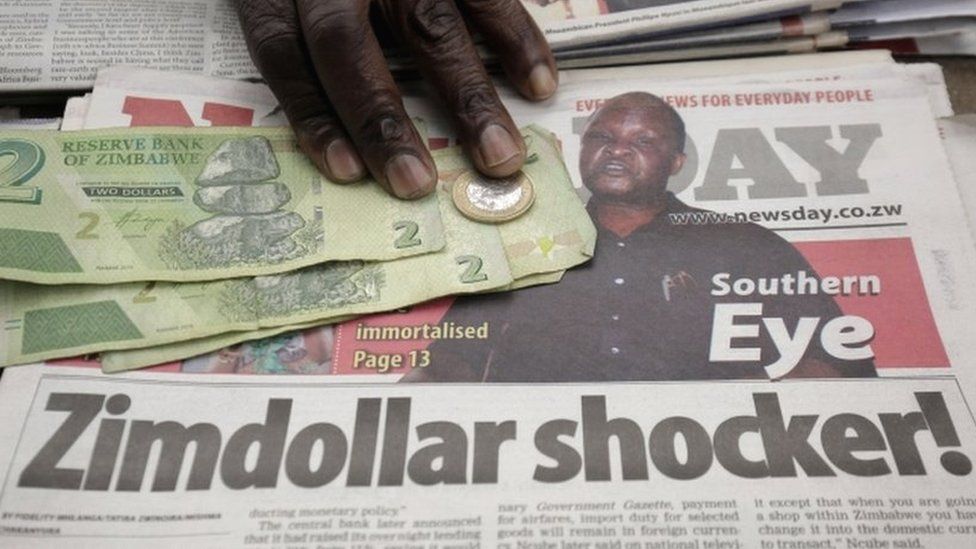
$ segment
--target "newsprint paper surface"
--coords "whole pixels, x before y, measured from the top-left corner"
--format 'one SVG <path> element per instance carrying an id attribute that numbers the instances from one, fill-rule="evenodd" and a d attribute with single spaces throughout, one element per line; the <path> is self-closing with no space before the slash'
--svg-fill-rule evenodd
<path id="1" fill-rule="evenodd" d="M 0 2 L 0 26 L 5 32 L 0 38 L 0 92 L 19 92 L 44 89 L 81 89 L 91 87 L 97 69 L 109 65 L 145 65 L 164 70 L 180 70 L 236 79 L 258 76 L 248 54 L 232 0 L 131 0 L 122 2 L 107 0 L 26 0 Z M 687 2 L 674 0 L 522 0 L 555 48 L 572 47 L 647 34 L 655 34 L 745 20 L 836 8 L 845 0 L 696 0 Z"/>
<path id="2" fill-rule="evenodd" d="M 947 548 L 971 547 L 976 533 L 976 429 L 962 375 L 835 381 L 506 385 L 328 384 L 321 377 L 231 376 L 141 373 L 110 377 L 90 369 L 39 366 L 6 371 L 0 393 L 0 459 L 4 476 L 0 492 L 0 544 L 10 547 L 171 547 L 175 546 L 281 548 L 369 547 L 462 548 Z"/>

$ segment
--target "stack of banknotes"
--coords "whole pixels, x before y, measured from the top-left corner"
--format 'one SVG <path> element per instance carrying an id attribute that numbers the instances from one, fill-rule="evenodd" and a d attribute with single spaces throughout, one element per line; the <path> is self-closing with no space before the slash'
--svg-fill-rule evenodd
<path id="1" fill-rule="evenodd" d="M 440 178 L 437 193 L 411 203 L 392 198 L 373 182 L 342 186 L 325 180 L 299 150 L 288 128 L 144 128 L 59 132 L 0 132 L 0 230 L 0 366 L 104 352 L 104 368 L 115 371 L 195 354 L 194 349 L 206 349 L 375 312 L 393 310 L 446 295 L 509 290 L 558 281 L 564 271 L 590 259 L 597 234 L 572 184 L 553 136 L 539 127 L 528 127 L 529 160 L 518 180 L 534 195 L 530 208 L 513 220 L 473 219 L 458 201 L 457 185 L 484 182 L 457 148 L 434 153 Z M 502 209 L 512 205 L 488 196 L 479 198 Z"/>

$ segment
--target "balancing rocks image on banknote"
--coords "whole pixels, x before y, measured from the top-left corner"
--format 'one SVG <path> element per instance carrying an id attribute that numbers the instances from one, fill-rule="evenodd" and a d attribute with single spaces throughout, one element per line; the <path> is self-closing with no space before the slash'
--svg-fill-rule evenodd
<path id="1" fill-rule="evenodd" d="M 267 334 L 253 331 L 318 322 L 334 322 L 348 317 L 401 308 L 447 295 L 506 290 L 558 280 L 559 273 L 589 260 L 594 251 L 596 231 L 577 195 L 550 133 L 532 127 L 525 131 L 530 150 L 523 176 L 534 182 L 536 198 L 531 208 L 518 218 L 503 224 L 483 223 L 467 219 L 456 206 L 452 196 L 453 185 L 474 171 L 458 147 L 434 153 L 441 180 L 433 199 L 440 210 L 446 244 L 441 251 L 383 262 L 343 261 L 313 266 L 291 273 L 204 283 L 135 283 L 106 286 L 92 285 L 41 286 L 7 281 L 0 285 L 0 366 L 92 353 L 175 345 L 202 353 L 212 349 L 201 339 L 233 332 L 242 333 L 241 341 Z M 133 361 L 117 360 L 113 369 L 126 369 Z M 178 356 L 182 353 L 172 347 L 165 350 L 165 356 Z"/>
<path id="2" fill-rule="evenodd" d="M 433 197 L 408 203 L 389 196 L 372 181 L 350 186 L 335 185 L 322 178 L 298 148 L 291 130 L 263 128 L 155 128 L 60 132 L 0 133 L 0 278 L 42 284 L 107 284 L 142 281 L 199 281 L 274 274 L 334 260 L 388 260 L 440 250 L 445 245 L 437 202 Z"/>

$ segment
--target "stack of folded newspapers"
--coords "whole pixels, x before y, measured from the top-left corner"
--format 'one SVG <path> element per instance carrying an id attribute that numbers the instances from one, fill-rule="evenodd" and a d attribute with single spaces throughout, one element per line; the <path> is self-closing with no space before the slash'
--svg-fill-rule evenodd
<path id="1" fill-rule="evenodd" d="M 560 68 L 571 68 L 808 52 L 849 47 L 877 47 L 894 49 L 900 53 L 951 54 L 976 55 L 976 9 L 972 2 L 955 0 L 919 2 L 908 0 L 842 0 L 738 3 L 646 0 L 523 0 L 527 7 L 544 28 L 555 50 Z"/>
<path id="2" fill-rule="evenodd" d="M 971 2 L 963 0 L 937 0 L 922 2 L 907 0 L 762 0 L 723 2 L 709 0 L 521 0 L 549 39 L 561 69 L 687 60 L 810 52 L 852 46 L 888 46 L 902 51 L 938 54 L 973 54 L 976 50 L 976 13 Z M 137 3 L 121 3 L 104 0 L 57 0 L 53 2 L 9 3 L 0 6 L 0 16 L 9 46 L 0 57 L 0 93 L 17 94 L 53 90 L 90 89 L 98 68 L 120 63 L 234 78 L 258 77 L 243 41 L 232 0 L 160 0 L 151 11 Z M 388 53 L 393 69 L 412 69 L 411 60 L 391 45 Z M 485 50 L 482 55 L 491 62 L 491 53 Z"/>
<path id="3" fill-rule="evenodd" d="M 642 0 L 524 0 L 526 6 L 546 29 L 561 67 L 566 68 L 771 54 L 797 53 L 848 47 L 889 47 L 905 53 L 976 55 L 976 8 L 972 2 L 956 0 L 939 0 L 920 2 L 909 0 L 842 0 L 738 3 Z"/>
<path id="4" fill-rule="evenodd" d="M 0 242 L 22 242 L 1 252 L 2 277 L 32 280 L 0 283 L 0 359 L 8 363 L 113 348 L 88 359 L 6 368 L 0 384 L 0 545 L 14 547 L 466 548 L 967 548 L 973 546 L 976 440 L 971 404 L 976 398 L 976 257 L 968 207 L 976 189 L 976 120 L 953 112 L 937 65 L 897 65 L 883 52 L 871 51 L 565 71 L 556 97 L 541 106 L 502 92 L 533 151 L 525 173 L 535 185 L 535 205 L 508 224 L 487 225 L 459 217 L 452 190 L 470 180 L 445 113 L 408 88 L 406 106 L 425 126 L 442 176 L 436 197 L 406 207 L 367 184 L 345 189 L 321 180 L 297 154 L 271 94 L 264 86 L 197 75 L 116 66 L 99 71 L 92 95 L 72 101 L 64 121 L 79 131 L 3 133 L 0 178 Z M 110 373 L 162 361 L 170 364 L 145 372 Z M 139 128 L 147 122 L 184 125 L 178 129 Z M 9 201 L 23 208 L 11 227 Z M 593 251 L 589 263 L 561 272 Z M 561 279 L 506 293 L 494 291 Z"/>
<path id="5" fill-rule="evenodd" d="M 846 4 L 840 9 L 828 15 L 832 28 L 845 34 L 851 45 L 883 47 L 902 54 L 953 55 L 976 55 L 976 4 L 967 0 L 933 0 L 922 2 L 907 0 L 871 0 Z"/>

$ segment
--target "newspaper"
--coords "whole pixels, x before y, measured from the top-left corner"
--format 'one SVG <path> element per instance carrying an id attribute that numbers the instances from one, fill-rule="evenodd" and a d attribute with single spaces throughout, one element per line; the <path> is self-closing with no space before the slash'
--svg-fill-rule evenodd
<path id="1" fill-rule="evenodd" d="M 651 91 L 676 108 L 686 132 L 682 165 L 668 164 L 673 197 L 699 209 L 667 210 L 673 231 L 603 232 L 595 264 L 554 286 L 512 294 L 503 304 L 484 301 L 461 321 L 463 301 L 445 302 L 351 322 L 336 330 L 327 363 L 333 376 L 188 375 L 172 371 L 106 376 L 94 368 L 38 365 L 9 369 L 0 380 L 0 546 L 167 547 L 183 543 L 214 547 L 508 547 L 514 549 L 795 548 L 968 548 L 976 535 L 976 421 L 969 405 L 976 396 L 974 322 L 976 251 L 934 118 L 932 84 L 877 65 L 847 73 L 856 57 L 835 57 L 837 67 L 706 78 L 689 76 L 698 68 L 635 71 L 608 81 L 597 71 L 570 78 L 547 109 L 509 102 L 515 120 L 541 122 L 558 134 L 577 185 L 604 196 L 638 167 L 620 142 L 612 163 L 586 161 L 606 141 L 626 141 L 616 133 L 643 121 L 635 103 L 660 116 L 669 111 L 620 94 Z M 667 114 L 657 136 L 634 133 L 635 147 L 675 146 L 676 121 Z M 454 138 L 435 110 L 412 101 L 444 142 Z M 473 372 L 466 384 L 393 384 L 389 381 L 441 380 Z M 571 277 L 608 276 L 589 297 Z M 658 295 L 657 307 L 614 313 L 607 306 L 645 305 Z M 593 212 L 602 226 L 621 219 L 605 208 Z M 812 307 L 797 290 L 801 285 L 821 292 Z M 618 366 L 637 348 L 639 370 Z M 542 306 L 529 300 L 534 294 L 555 297 Z M 623 120 L 592 115 L 605 108 Z M 517 317 L 516 299 L 532 305 Z M 540 235 L 540 252 L 554 244 Z"/>
<path id="2" fill-rule="evenodd" d="M 29 0 L 0 4 L 0 27 L 4 28 L 4 42 L 10 46 L 0 49 L 0 92 L 85 89 L 90 88 L 98 68 L 116 64 L 149 65 L 161 70 L 179 70 L 233 78 L 257 77 L 257 73 L 246 50 L 233 2 L 228 0 L 134 0 L 123 2 L 100 0 Z"/>
<path id="3" fill-rule="evenodd" d="M 734 0 L 719 2 L 703 0 L 684 1 L 674 0 L 614 0 L 598 2 L 587 0 L 523 0 L 523 3 L 541 25 L 549 41 L 557 49 L 611 41 L 698 27 L 706 27 L 751 19 L 769 18 L 777 14 L 783 14 L 834 9 L 844 4 L 844 0 L 823 0 L 803 1 L 781 0 Z"/>
<path id="4" fill-rule="evenodd" d="M 263 85 L 133 67 L 119 66 L 99 70 L 91 100 L 73 99 L 64 113 L 66 121 L 73 119 L 82 104 L 84 121 L 71 129 L 134 126 L 146 124 L 183 125 L 259 124 L 270 125 L 286 123 L 269 90 Z M 190 372 L 301 373 L 332 373 L 333 332 L 330 325 L 291 333 L 285 333 L 184 360 L 162 367 Z M 845 74 L 864 78 L 888 74 L 901 68 L 891 62 L 891 58 L 871 51 L 815 56 L 805 56 L 658 66 L 642 69 L 658 78 L 690 77 L 696 74 L 709 74 L 716 78 L 738 65 L 743 73 L 762 73 L 777 69 L 791 74 L 790 78 L 800 78 L 805 73 L 797 72 L 811 66 L 809 77 L 838 78 Z M 625 68 L 585 71 L 564 71 L 561 76 L 564 81 L 587 81 L 608 79 Z M 204 350 L 215 350 L 228 344 L 255 338 L 243 332 L 229 342 L 215 339 Z M 829 74 L 818 70 L 820 62 L 831 67 Z M 446 146 L 449 140 L 441 138 L 431 145 Z M 520 101 L 514 94 L 508 101 Z M 425 107 L 417 105 L 418 113 Z"/>
<path id="5" fill-rule="evenodd" d="M 847 33 L 852 42 L 888 40 L 894 40 L 908 38 L 921 38 L 938 37 L 966 32 L 974 25 L 974 19 L 970 17 L 953 17 L 955 18 L 928 19 L 889 23 L 872 24 L 844 29 Z"/>
<path id="6" fill-rule="evenodd" d="M 632 66 L 567 70 L 559 74 L 564 86 L 600 81 L 646 79 L 667 80 L 692 80 L 705 84 L 733 80 L 739 82 L 860 79 L 903 78 L 916 79 L 927 87 L 933 111 L 938 118 L 952 116 L 953 110 L 941 67 L 935 64 L 923 63 L 905 65 L 895 63 L 890 53 L 883 50 L 865 50 L 752 58 L 730 59 L 677 63 L 665 63 L 652 66 Z M 408 103 L 426 116 L 433 116 L 425 100 L 408 98 Z M 501 86 L 502 95 L 507 102 L 519 102 L 515 94 Z"/>
<path id="7" fill-rule="evenodd" d="M 955 548 L 969 546 L 976 532 L 976 483 L 972 472 L 976 427 L 966 400 L 972 398 L 970 372 L 958 371 L 970 388 L 951 377 L 785 382 L 425 386 L 323 383 L 323 378 L 142 374 L 107 376 L 88 370 L 36 366 L 7 370 L 0 385 L 0 459 L 4 474 L 0 495 L 0 544 L 19 547 L 172 547 L 179 544 L 212 547 L 354 547 L 665 548 L 886 547 Z"/>
<path id="8" fill-rule="evenodd" d="M 941 73 L 935 65 L 915 65 L 907 67 L 890 63 L 890 58 L 872 53 L 839 53 L 825 57 L 830 69 L 797 70 L 823 61 L 819 56 L 782 58 L 779 73 L 760 74 L 761 66 L 775 67 L 771 60 L 756 60 L 673 66 L 664 65 L 644 69 L 647 74 L 642 81 L 635 70 L 625 76 L 638 87 L 643 81 L 693 77 L 696 73 L 713 75 L 717 80 L 730 65 L 742 67 L 746 81 L 789 81 L 884 78 L 912 76 L 927 84 L 934 108 L 940 117 L 952 114 Z M 327 326 L 300 333 L 286 334 L 184 361 L 176 366 L 186 371 L 302 372 L 307 370 L 349 373 L 349 356 L 336 363 L 332 362 L 332 329 Z M 97 86 L 94 96 L 108 99 L 89 116 L 88 125 L 104 125 L 110 120 L 123 124 L 135 123 L 136 118 L 122 112 L 126 105 L 135 101 L 150 103 L 164 97 L 178 97 L 172 91 L 161 95 L 142 90 L 159 88 L 166 82 L 179 89 L 192 89 L 191 82 L 200 77 L 121 68 L 105 70 L 99 77 L 110 89 L 106 91 Z M 211 104 L 216 108 L 230 108 L 224 102 L 236 101 L 234 108 L 266 109 L 265 92 L 252 85 L 235 83 L 237 91 L 220 95 L 214 92 L 202 99 L 194 94 L 184 97 L 185 108 L 165 111 L 185 113 L 193 110 L 189 105 Z M 599 80 L 618 75 L 618 70 L 566 71 L 562 76 L 566 82 L 591 82 L 584 87 L 593 88 Z M 197 353 L 254 338 L 245 332 L 233 338 L 214 339 L 210 346 L 195 347 Z M 415 113 L 433 119 L 440 115 L 419 100 L 408 98 L 408 104 Z M 205 89 L 231 91 L 230 83 L 212 81 Z M 446 146 L 451 140 L 443 136 L 432 144 Z M 523 104 L 518 99 L 507 98 L 514 109 Z M 329 357 L 310 364 L 305 357 Z M 248 90 L 252 90 L 251 103 L 247 102 Z M 708 81 L 697 77 L 695 84 Z"/>
<path id="9" fill-rule="evenodd" d="M 103 0 L 31 0 L 0 4 L 0 28 L 4 28 L 4 48 L 0 49 L 0 92 L 19 92 L 46 89 L 68 90 L 90 88 L 98 68 L 110 65 L 147 65 L 162 70 L 186 71 L 221 77 L 240 78 L 258 77 L 245 46 L 232 0 L 134 0 L 122 3 Z M 644 35 L 710 26 L 729 22 L 835 8 L 845 0 L 739 0 L 678 2 L 671 0 L 572 0 L 552 2 L 523 0 L 543 29 L 551 44 L 558 49 Z"/>
<path id="10" fill-rule="evenodd" d="M 930 55 L 961 55 L 976 56 L 976 23 L 971 22 L 963 31 L 951 34 L 935 36 L 925 36 L 908 40 L 908 44 L 903 48 L 899 49 L 898 53 Z"/>
<path id="11" fill-rule="evenodd" d="M 85 125 L 85 120 L 91 101 L 91 94 L 86 94 L 82 96 L 72 97 L 67 100 L 60 128 L 59 129 L 63 131 L 68 131 L 84 129 Z"/>
<path id="12" fill-rule="evenodd" d="M 919 2 L 911 0 L 873 0 L 864 2 L 851 3 L 831 14 L 830 18 L 834 26 L 859 26 L 877 23 L 890 23 L 956 17 L 976 17 L 976 4 L 968 0 L 928 0 L 924 2 Z"/>
<path id="13" fill-rule="evenodd" d="M 595 57 L 585 56 L 568 57 L 557 55 L 559 69 L 572 69 L 616 65 L 630 65 L 708 59 L 720 59 L 764 55 L 775 55 L 809 53 L 821 50 L 828 50 L 842 48 L 848 44 L 848 33 L 831 31 L 816 35 L 775 40 L 763 40 L 705 46 L 683 47 L 675 49 L 654 50 L 635 53 L 621 53 L 603 54 Z"/>
<path id="14" fill-rule="evenodd" d="M 932 0 L 924 2 L 916 2 L 909 0 L 873 0 L 865 2 L 851 3 L 829 15 L 833 27 L 847 32 L 852 42 L 880 42 L 881 46 L 901 54 L 946 55 L 976 55 L 976 4 L 968 0 Z"/>
<path id="15" fill-rule="evenodd" d="M 971 149 L 976 141 L 976 114 L 967 114 L 954 117 L 940 119 L 939 126 L 958 186 L 962 204 L 967 214 L 974 241 L 976 241 L 976 157 Z"/>
<path id="16" fill-rule="evenodd" d="M 577 58 L 589 58 L 630 53 L 638 53 L 722 44 L 765 41 L 822 34 L 831 30 L 829 17 L 826 13 L 817 12 L 801 16 L 784 17 L 777 20 L 762 21 L 669 35 L 643 40 L 637 40 L 603 46 L 593 46 L 575 49 L 564 49 L 556 53 L 556 61 Z"/>
<path id="17" fill-rule="evenodd" d="M 138 126 L 284 126 L 287 122 L 274 96 L 266 85 L 214 78 L 193 74 L 171 72 L 127 66 L 112 66 L 98 71 L 89 106 L 84 117 L 84 129 Z"/>
<path id="18" fill-rule="evenodd" d="M 746 80 L 751 74 L 760 77 L 786 72 L 803 71 L 819 72 L 829 78 L 834 78 L 833 70 L 874 70 L 878 67 L 894 65 L 894 60 L 889 52 L 877 50 L 860 51 L 830 52 L 822 53 L 719 60 L 705 60 L 693 62 L 662 64 L 651 66 L 639 66 L 604 68 L 591 68 L 561 72 L 560 77 L 561 84 L 571 84 L 585 81 L 623 79 L 628 79 L 642 76 L 663 78 L 668 80 L 685 79 L 736 78 Z M 615 76 L 609 76 L 611 70 Z"/>

